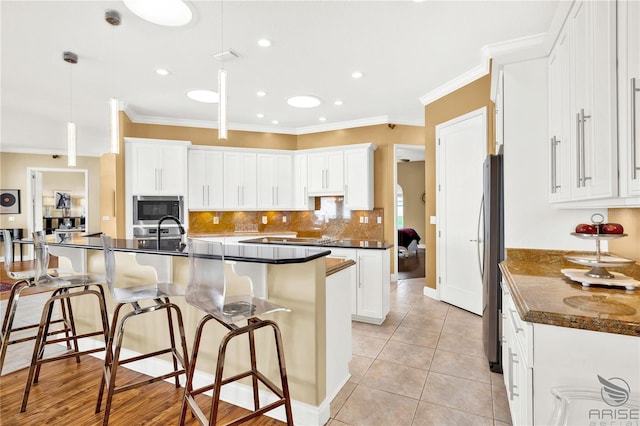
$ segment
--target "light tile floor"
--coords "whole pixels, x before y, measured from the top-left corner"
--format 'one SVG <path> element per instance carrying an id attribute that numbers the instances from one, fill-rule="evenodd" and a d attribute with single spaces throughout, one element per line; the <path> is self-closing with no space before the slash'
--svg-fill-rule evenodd
<path id="1" fill-rule="evenodd" d="M 356 322 L 352 323 L 353 339 L 353 358 L 350 365 L 351 378 L 331 403 L 331 419 L 328 426 L 355 425 L 380 426 L 423 425 L 484 425 L 501 426 L 511 424 L 507 398 L 502 375 L 490 372 L 483 350 L 481 317 L 423 295 L 423 279 L 409 279 L 392 283 L 391 310 L 385 322 L 379 326 Z M 49 293 L 21 297 L 15 323 L 37 322 Z M 28 366 L 34 348 L 32 341 L 9 346 L 2 375 Z M 1 301 L 0 315 L 4 315 L 7 301 Z"/>
<path id="2" fill-rule="evenodd" d="M 511 424 L 507 397 L 502 374 L 491 373 L 483 350 L 481 317 L 442 302 L 423 296 L 424 279 L 407 279 L 392 284 L 391 299 L 391 311 L 384 323 L 379 326 L 356 322 L 352 324 L 353 338 L 353 358 L 350 365 L 351 379 L 332 401 L 330 426 L 353 425 L 395 425 L 488 425 L 499 426 Z"/>

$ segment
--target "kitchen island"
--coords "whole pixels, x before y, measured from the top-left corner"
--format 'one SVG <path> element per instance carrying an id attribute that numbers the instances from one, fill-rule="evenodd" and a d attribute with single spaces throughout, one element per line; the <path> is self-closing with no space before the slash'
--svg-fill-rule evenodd
<path id="1" fill-rule="evenodd" d="M 329 261 L 331 276 L 327 279 L 327 263 L 324 259 L 331 253 L 328 249 L 304 247 L 268 247 L 225 245 L 226 260 L 233 262 L 231 274 L 248 275 L 260 288 L 256 291 L 275 303 L 289 308 L 292 312 L 275 312 L 267 317 L 278 323 L 282 333 L 295 424 L 324 424 L 329 418 L 329 403 L 349 378 L 348 363 L 351 357 L 349 305 L 349 288 L 345 276 L 353 264 L 339 259 Z M 126 274 L 127 278 L 147 282 L 163 275 L 186 290 L 189 276 L 188 252 L 180 251 L 161 251 L 138 247 L 136 241 L 115 239 L 113 243 L 118 263 L 117 275 Z M 61 257 L 61 262 L 70 261 L 75 270 L 97 274 L 104 274 L 104 263 L 100 238 L 75 237 L 65 243 L 49 239 L 51 253 Z M 158 330 L 153 318 L 141 318 L 127 327 L 131 332 L 122 345 L 130 355 L 146 351 L 162 339 L 166 331 Z M 217 356 L 218 344 L 227 330 L 222 327 L 212 329 L 202 342 L 196 379 L 211 382 Z M 256 334 L 258 363 L 268 376 L 277 383 L 278 372 L 272 340 L 266 335 Z M 248 364 L 248 352 L 245 342 L 235 342 L 228 349 L 225 376 L 234 374 Z M 222 399 L 236 405 L 247 407 L 252 405 L 251 387 L 242 382 L 223 387 Z M 203 313 L 187 304 L 181 297 L 172 299 L 183 311 L 188 345 L 192 344 L 195 327 Z M 82 306 L 73 305 L 79 329 L 95 327 L 96 313 Z M 132 369 L 149 374 L 161 369 L 168 360 L 156 359 L 143 365 L 130 364 Z M 284 410 L 274 410 L 273 414 L 276 418 L 284 419 Z M 108 309 L 112 311 L 114 304 L 107 294 Z M 268 403 L 270 399 L 261 397 L 262 403 Z"/>
<path id="2" fill-rule="evenodd" d="M 560 421 L 564 412 L 559 409 L 565 406 L 569 424 L 594 424 L 601 425 L 638 424 L 639 414 L 637 403 L 640 393 L 640 289 L 631 291 L 614 287 L 591 286 L 587 287 L 570 280 L 561 273 L 561 269 L 576 267 L 562 257 L 568 252 L 545 250 L 508 249 L 506 260 L 499 265 L 503 275 L 502 301 L 503 369 L 513 423 L 544 425 Z M 636 263 L 616 270 L 637 279 L 640 272 L 640 266 Z M 611 400 L 607 392 L 617 386 L 628 399 Z"/>

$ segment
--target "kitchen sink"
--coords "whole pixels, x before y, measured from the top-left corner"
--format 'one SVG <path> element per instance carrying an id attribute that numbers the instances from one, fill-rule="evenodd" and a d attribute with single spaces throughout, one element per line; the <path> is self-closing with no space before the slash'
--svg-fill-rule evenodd
<path id="1" fill-rule="evenodd" d="M 276 244 L 306 245 L 318 245 L 327 244 L 338 240 L 327 238 L 310 238 L 288 237 L 265 237 L 260 239 L 261 243 Z"/>

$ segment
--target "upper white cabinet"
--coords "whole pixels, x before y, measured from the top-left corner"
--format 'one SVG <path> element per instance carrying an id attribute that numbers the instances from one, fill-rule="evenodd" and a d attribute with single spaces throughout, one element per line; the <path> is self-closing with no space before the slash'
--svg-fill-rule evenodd
<path id="1" fill-rule="evenodd" d="M 244 151 L 229 151 L 224 153 L 224 209 L 257 209 L 257 160 L 256 153 Z"/>
<path id="2" fill-rule="evenodd" d="M 374 159 L 373 154 L 373 144 L 362 148 L 352 149 L 348 149 L 344 151 L 344 206 L 350 210 L 371 210 L 374 206 L 374 186 L 373 163 Z"/>
<path id="3" fill-rule="evenodd" d="M 344 162 L 342 150 L 313 152 L 308 154 L 308 188 L 310 196 L 334 195 L 344 195 Z"/>
<path id="4" fill-rule="evenodd" d="M 293 157 L 293 209 L 298 210 L 313 210 L 313 198 L 309 196 L 308 187 L 308 154 L 301 152 L 294 152 Z"/>
<path id="5" fill-rule="evenodd" d="M 561 32 L 555 45 L 549 56 L 548 63 L 549 127 L 550 178 L 549 195 L 550 202 L 568 201 L 571 197 L 571 130 L 570 121 L 567 117 L 571 117 L 571 95 L 570 52 L 571 46 L 568 28 L 566 26 Z"/>
<path id="6" fill-rule="evenodd" d="M 640 134 L 640 108 L 639 104 L 640 92 L 640 1 L 620 1 L 618 5 L 618 68 L 619 72 L 618 87 L 620 169 L 620 190 L 622 196 L 637 198 L 640 194 L 640 148 L 638 144 L 638 138 Z"/>
<path id="7" fill-rule="evenodd" d="M 258 175 L 257 184 L 257 204 L 259 208 L 270 209 L 287 209 L 293 207 L 293 185 L 292 181 L 293 171 L 293 164 L 292 155 L 288 152 L 284 153 L 259 153 L 257 156 L 257 171 Z"/>
<path id="8" fill-rule="evenodd" d="M 132 195 L 184 195 L 187 191 L 187 146 L 190 142 L 129 138 L 125 138 L 127 150 L 126 162 L 127 162 L 127 177 L 131 179 L 130 185 Z"/>
<path id="9" fill-rule="evenodd" d="M 616 80 L 616 3 L 612 2 L 577 1 L 570 10 L 568 18 L 549 57 L 550 145 L 550 190 L 550 202 L 600 199 L 618 196 L 618 178 Z"/>
<path id="10" fill-rule="evenodd" d="M 223 179 L 224 175 L 223 170 L 223 152 L 219 151 L 196 149 L 190 149 L 188 153 L 188 205 L 190 210 L 198 210 L 223 209 Z"/>

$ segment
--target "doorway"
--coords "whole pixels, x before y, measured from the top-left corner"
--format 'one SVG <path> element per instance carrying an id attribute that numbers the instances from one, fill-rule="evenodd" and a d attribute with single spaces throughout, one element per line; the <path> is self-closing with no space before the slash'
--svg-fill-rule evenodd
<path id="1" fill-rule="evenodd" d="M 436 126 L 437 148 L 436 152 L 437 164 L 437 259 L 438 293 L 441 300 L 479 315 L 482 313 L 482 300 L 483 294 L 481 264 L 481 222 L 483 186 L 483 164 L 487 151 L 487 108 L 482 108 Z"/>
<path id="2" fill-rule="evenodd" d="M 394 182 L 396 190 L 394 207 L 394 242 L 397 249 L 397 255 L 394 272 L 398 280 L 404 279 L 425 277 L 425 250 L 424 241 L 426 221 L 424 196 L 425 192 L 425 172 L 424 147 L 413 145 L 394 145 Z"/>
<path id="3" fill-rule="evenodd" d="M 83 232 L 89 228 L 87 211 L 88 201 L 88 169 L 47 168 L 27 168 L 29 183 L 27 190 L 27 198 L 30 202 L 28 210 L 28 235 L 35 231 L 44 230 L 51 234 L 57 229 L 64 229 L 69 232 Z"/>

